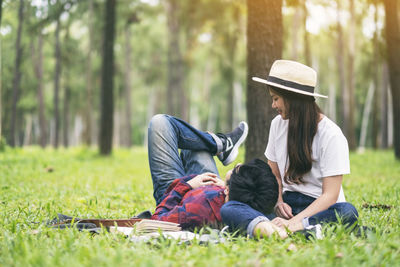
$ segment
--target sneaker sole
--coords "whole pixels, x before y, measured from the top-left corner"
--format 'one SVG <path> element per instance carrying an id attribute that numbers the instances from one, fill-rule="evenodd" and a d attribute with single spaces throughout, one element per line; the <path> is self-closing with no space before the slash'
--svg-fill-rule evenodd
<path id="1" fill-rule="evenodd" d="M 226 166 L 233 162 L 236 158 L 238 154 L 238 149 L 239 147 L 244 141 L 247 137 L 248 133 L 248 126 L 246 122 L 242 122 L 240 123 L 244 123 L 245 127 L 244 126 L 244 131 L 242 135 L 232 149 L 232 151 L 228 157 L 222 162 L 224 166 Z"/>

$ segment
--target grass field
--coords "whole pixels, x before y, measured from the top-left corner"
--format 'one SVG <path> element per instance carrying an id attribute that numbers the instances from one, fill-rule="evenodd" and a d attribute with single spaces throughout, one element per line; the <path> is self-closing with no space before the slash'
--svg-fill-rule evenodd
<path id="1" fill-rule="evenodd" d="M 146 149 L 115 150 L 112 157 L 99 157 L 97 151 L 81 148 L 52 150 L 35 148 L 13 149 L 8 148 L 0 154 L 0 266 L 204 266 L 342 266 L 400 266 L 400 162 L 394 160 L 393 151 L 368 151 L 363 154 L 351 154 L 351 162 L 352 174 L 345 177 L 343 185 L 347 200 L 355 205 L 359 212 L 361 224 L 376 228 L 376 233 L 371 233 L 365 238 L 359 238 L 341 228 L 334 232 L 331 227 L 324 227 L 325 236 L 323 240 L 308 241 L 298 236 L 292 237 L 282 241 L 274 238 L 256 241 L 239 236 L 229 243 L 205 246 L 197 243 L 182 246 L 175 241 L 161 240 L 155 244 L 133 243 L 121 236 L 108 233 L 93 236 L 75 229 L 61 230 L 52 230 L 34 222 L 42 222 L 55 217 L 57 212 L 78 217 L 128 218 L 146 209 L 154 210 L 151 179 L 147 161 Z M 362 207 L 366 204 L 374 205 L 379 204 L 391 205 L 389 209 Z M 223 175 L 228 168 L 218 164 L 220 171 Z"/>

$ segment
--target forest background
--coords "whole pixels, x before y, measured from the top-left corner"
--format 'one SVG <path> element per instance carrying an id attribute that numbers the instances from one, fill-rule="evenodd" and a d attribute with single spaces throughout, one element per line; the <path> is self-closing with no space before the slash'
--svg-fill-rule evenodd
<path id="1" fill-rule="evenodd" d="M 266 87 L 250 81 L 252 76 L 266 76 L 273 61 L 280 58 L 296 60 L 313 67 L 318 73 L 318 92 L 329 96 L 329 100 L 317 100 L 325 114 L 340 125 L 352 150 L 368 147 L 384 149 L 394 147 L 396 157 L 400 158 L 400 40 L 399 23 L 400 5 L 397 0 L 335 0 L 272 0 L 200 0 L 196 1 L 170 0 L 11 0 L 1 0 L 0 48 L 1 112 L 0 134 L 2 147 L 39 145 L 43 147 L 98 146 L 101 154 L 110 154 L 113 147 L 146 146 L 147 124 L 152 115 L 159 113 L 173 114 L 186 120 L 198 128 L 218 132 L 227 132 L 241 120 L 249 120 L 250 133 L 246 146 L 246 158 L 263 155 L 268 135 L 269 123 L 276 114 L 272 109 Z"/>

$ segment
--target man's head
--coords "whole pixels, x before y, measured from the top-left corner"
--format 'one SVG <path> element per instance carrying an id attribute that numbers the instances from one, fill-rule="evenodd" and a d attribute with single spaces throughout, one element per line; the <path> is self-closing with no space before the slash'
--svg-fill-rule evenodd
<path id="1" fill-rule="evenodd" d="M 268 164 L 263 161 L 258 159 L 255 159 L 245 164 L 236 166 L 232 171 L 229 178 L 227 176 L 226 185 L 228 189 L 229 200 L 235 200 L 244 203 L 257 210 L 265 214 L 271 213 L 278 199 L 278 183 Z"/>

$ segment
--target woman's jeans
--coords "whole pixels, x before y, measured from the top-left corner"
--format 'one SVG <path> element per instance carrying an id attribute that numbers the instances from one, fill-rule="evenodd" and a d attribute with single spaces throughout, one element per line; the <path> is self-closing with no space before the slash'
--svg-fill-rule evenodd
<path id="1" fill-rule="evenodd" d="M 265 215 L 258 211 L 253 209 L 246 204 L 236 201 L 229 201 L 222 206 L 221 211 L 221 216 L 225 224 L 229 225 L 230 229 L 237 230 L 247 231 L 247 234 L 252 237 L 256 225 L 261 222 L 270 220 L 277 216 L 273 214 Z M 357 221 L 358 213 L 356 209 L 352 204 L 345 202 L 340 202 L 331 206 L 326 210 L 320 212 L 310 217 L 303 218 L 303 223 L 304 229 L 310 225 L 322 224 L 333 222 L 340 222 L 346 225 L 352 225 Z M 298 192 L 292 192 L 286 191 L 283 195 L 283 199 L 292 209 L 292 214 L 295 216 L 309 206 L 314 200 L 316 199 Z"/>
<path id="2" fill-rule="evenodd" d="M 153 194 L 157 205 L 162 201 L 164 193 L 170 184 L 174 179 L 186 176 L 190 174 L 199 174 L 209 172 L 219 175 L 213 156 L 222 149 L 222 143 L 219 143 L 219 139 L 213 134 L 200 131 L 196 129 L 183 120 L 167 115 L 158 114 L 154 116 L 149 123 L 148 132 L 148 157 L 154 190 Z"/>

